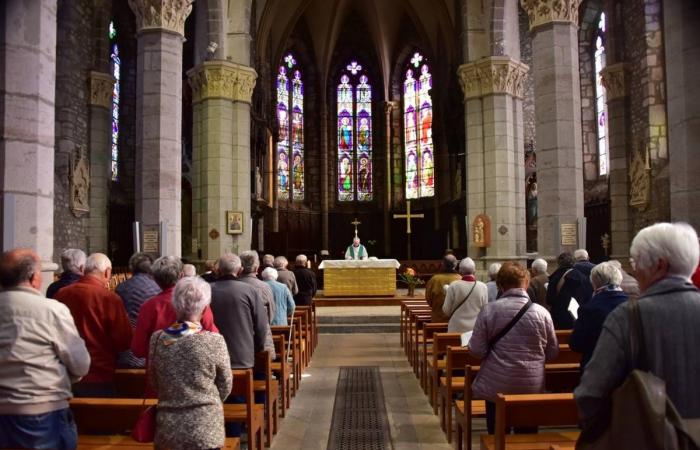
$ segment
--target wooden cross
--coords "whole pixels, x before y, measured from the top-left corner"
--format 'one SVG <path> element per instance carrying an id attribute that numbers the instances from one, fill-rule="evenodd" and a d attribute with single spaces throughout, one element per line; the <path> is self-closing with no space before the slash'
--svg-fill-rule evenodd
<path id="1" fill-rule="evenodd" d="M 362 223 L 356 218 L 354 218 L 354 221 L 350 223 L 355 226 L 355 237 L 358 237 L 358 230 L 357 226 Z"/>
<path id="2" fill-rule="evenodd" d="M 407 254 L 408 260 L 411 260 L 411 219 L 420 219 L 424 218 L 424 214 L 411 214 L 410 200 L 407 200 L 406 205 L 407 205 L 407 209 L 405 214 L 394 214 L 393 217 L 395 219 L 406 219 L 406 223 L 407 225 L 406 229 L 407 237 Z"/>

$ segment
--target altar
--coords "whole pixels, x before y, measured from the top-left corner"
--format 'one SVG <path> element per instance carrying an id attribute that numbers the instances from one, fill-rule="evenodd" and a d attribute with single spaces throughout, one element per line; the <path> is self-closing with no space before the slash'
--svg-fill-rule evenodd
<path id="1" fill-rule="evenodd" d="M 379 260 L 326 260 L 321 262 L 318 268 L 324 270 L 324 296 L 328 297 L 341 296 L 394 296 L 396 292 L 396 269 L 400 268 L 400 263 L 394 259 L 383 259 Z"/>

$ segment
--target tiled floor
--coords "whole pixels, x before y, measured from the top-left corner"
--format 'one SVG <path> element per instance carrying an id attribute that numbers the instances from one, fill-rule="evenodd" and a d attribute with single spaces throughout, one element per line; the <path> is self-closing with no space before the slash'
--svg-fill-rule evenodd
<path id="1" fill-rule="evenodd" d="M 292 406 L 281 423 L 280 431 L 273 440 L 272 450 L 326 450 L 337 381 L 340 366 L 361 365 L 375 365 L 380 367 L 387 410 L 389 417 L 394 450 L 448 450 L 452 448 L 447 442 L 439 426 L 438 417 L 434 415 L 431 408 L 400 347 L 398 334 L 359 334 L 320 335 L 319 345 L 297 395 L 292 401 Z M 483 426 L 482 421 L 476 421 L 477 433 Z"/>

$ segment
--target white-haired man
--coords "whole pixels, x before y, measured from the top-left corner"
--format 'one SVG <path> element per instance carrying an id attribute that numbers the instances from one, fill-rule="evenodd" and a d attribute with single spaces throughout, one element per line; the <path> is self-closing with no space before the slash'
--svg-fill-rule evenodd
<path id="1" fill-rule="evenodd" d="M 71 312 L 80 336 L 84 339 L 91 358 L 90 371 L 80 382 L 74 385 L 73 391 L 76 396 L 91 397 L 106 397 L 114 395 L 114 372 L 116 368 L 118 353 L 128 349 L 132 336 L 132 329 L 121 298 L 106 287 L 111 275 L 111 262 L 107 256 L 101 253 L 93 253 L 87 259 L 85 265 L 85 275 L 77 282 L 60 290 L 56 295 L 56 300 L 66 305 Z"/>
<path id="2" fill-rule="evenodd" d="M 307 268 L 308 259 L 305 255 L 301 254 L 296 257 L 294 272 L 298 287 L 298 293 L 294 296 L 295 304 L 298 305 L 307 306 L 312 304 L 313 297 L 316 293 L 317 289 L 316 278 L 314 272 Z"/>
<path id="3" fill-rule="evenodd" d="M 345 260 L 366 260 L 369 256 L 365 247 L 365 246 L 360 243 L 360 238 L 355 235 L 352 245 L 348 246 L 345 253 Z"/>
<path id="4" fill-rule="evenodd" d="M 283 256 L 277 256 L 274 260 L 274 268 L 278 271 L 278 276 L 277 281 L 281 282 L 287 286 L 293 295 L 296 295 L 298 292 L 298 288 L 296 280 L 294 273 L 287 268 L 288 264 L 287 258 Z"/>
<path id="5" fill-rule="evenodd" d="M 700 338 L 700 294 L 689 280 L 698 263 L 700 251 L 696 232 L 691 226 L 681 223 L 658 223 L 641 230 L 633 240 L 630 251 L 635 264 L 635 270 L 642 296 L 635 302 L 626 302 L 614 309 L 607 318 L 590 361 L 575 392 L 579 413 L 585 427 L 593 427 L 605 416 L 613 392 L 634 368 L 639 368 L 643 358 L 646 362 L 643 368 L 664 380 L 667 394 L 683 418 L 700 418 L 700 352 L 696 349 Z M 637 332 L 640 342 L 638 354 L 631 354 L 630 344 L 632 312 L 631 306 L 637 304 L 642 328 Z"/>
<path id="6" fill-rule="evenodd" d="M 575 261 L 574 268 L 584 274 L 588 279 L 595 264 L 591 263 L 589 256 L 588 251 L 584 249 L 578 249 L 574 251 L 573 256 Z"/>
<path id="7" fill-rule="evenodd" d="M 488 292 L 488 301 L 491 302 L 497 300 L 498 296 L 498 288 L 496 282 L 496 277 L 502 265 L 501 263 L 492 263 L 489 267 L 487 272 L 488 274 L 489 280 L 486 284 Z"/>
<path id="8" fill-rule="evenodd" d="M 547 271 L 548 264 L 544 259 L 539 258 L 534 260 L 531 267 L 532 276 L 527 291 L 528 295 L 532 301 L 543 306 L 549 310 L 546 299 L 547 295 L 547 286 L 549 279 Z"/>
<path id="9" fill-rule="evenodd" d="M 443 306 L 443 312 L 449 318 L 448 327 L 448 332 L 454 332 L 463 333 L 473 330 L 476 319 L 481 310 L 488 302 L 488 293 L 486 285 L 483 282 L 477 281 L 474 275 L 476 267 L 474 261 L 468 257 L 461 260 L 459 267 L 459 272 L 462 276 L 461 280 L 455 281 L 449 284 Z"/>
<path id="10" fill-rule="evenodd" d="M 267 267 L 262 271 L 261 275 L 263 282 L 267 283 L 272 291 L 275 303 L 275 314 L 270 325 L 277 326 L 287 326 L 288 322 L 287 317 L 294 314 L 295 306 L 294 300 L 291 292 L 286 285 L 277 281 L 278 277 L 278 271 L 271 267 Z"/>
<path id="11" fill-rule="evenodd" d="M 241 272 L 238 276 L 239 281 L 250 285 L 260 292 L 264 304 L 268 312 L 268 320 L 271 324 L 276 311 L 276 307 L 272 290 L 268 284 L 257 278 L 260 263 L 258 253 L 253 250 L 241 252 L 240 257 L 242 268 Z"/>
<path id="12" fill-rule="evenodd" d="M 46 294 L 46 298 L 55 298 L 55 294 L 62 288 L 78 281 L 83 275 L 86 259 L 86 255 L 82 250 L 70 248 L 65 250 L 61 254 L 61 260 L 62 272 L 58 280 L 51 283 L 47 289 Z"/>

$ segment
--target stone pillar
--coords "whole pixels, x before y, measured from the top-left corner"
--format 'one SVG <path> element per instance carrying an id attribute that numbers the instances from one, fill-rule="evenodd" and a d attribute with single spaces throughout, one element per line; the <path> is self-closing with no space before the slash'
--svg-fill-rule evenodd
<path id="1" fill-rule="evenodd" d="M 90 183 L 89 199 L 90 209 L 88 220 L 88 241 L 87 253 L 97 252 L 108 253 L 108 240 L 109 218 L 108 214 L 111 149 L 111 121 L 112 91 L 116 80 L 111 74 L 91 71 L 88 79 L 90 95 L 88 99 L 90 121 L 89 125 L 90 133 L 89 137 Z"/>
<path id="2" fill-rule="evenodd" d="M 193 0 L 129 0 L 129 4 L 136 16 L 137 30 L 137 71 L 136 144 L 136 220 L 147 226 L 160 227 L 161 222 L 166 224 L 166 235 L 161 237 L 164 254 L 181 256 L 181 135 L 182 101 L 182 49 L 185 20 L 191 11 Z"/>
<path id="3" fill-rule="evenodd" d="M 0 194 L 3 229 L 2 238 L 2 251 L 22 246 L 34 249 L 41 257 L 44 288 L 53 281 L 53 273 L 58 267 L 53 261 L 54 178 L 56 43 L 56 3 L 52 0 L 37 0 L 29 2 L 18 0 L 8 0 L 0 6 L 4 10 L 0 17 L 0 51 L 4 58 L 0 75 Z"/>
<path id="4" fill-rule="evenodd" d="M 321 249 L 329 252 L 329 205 L 330 201 L 329 196 L 329 172 L 330 168 L 329 166 L 328 149 L 329 145 L 328 140 L 329 139 L 328 124 L 329 117 L 327 103 L 325 99 L 325 95 L 322 94 L 320 117 L 320 162 L 321 168 L 320 172 L 321 184 Z"/>
<path id="5" fill-rule="evenodd" d="M 542 258 L 553 259 L 563 250 L 573 250 L 583 242 L 570 246 L 561 246 L 560 223 L 576 224 L 584 215 L 583 202 L 582 140 L 580 84 L 578 57 L 578 8 L 581 0 L 520 0 L 529 17 L 532 36 L 534 84 L 536 119 L 538 198 L 538 253 Z"/>
<path id="6" fill-rule="evenodd" d="M 193 235 L 197 237 L 204 259 L 215 259 L 225 252 L 239 253 L 250 248 L 252 235 L 251 222 L 250 103 L 257 74 L 253 69 L 226 61 L 206 61 L 189 71 L 188 76 L 193 95 L 193 118 L 194 122 L 193 145 L 194 182 L 193 191 Z M 243 233 L 231 235 L 227 233 L 227 211 L 243 212 Z"/>
<path id="7" fill-rule="evenodd" d="M 697 86 L 700 75 L 700 36 L 696 28 L 700 22 L 700 4 L 695 0 L 665 0 L 663 4 L 664 29 L 667 88 L 668 124 L 669 128 L 670 186 L 671 220 L 686 221 L 700 231 L 700 209 L 697 202 L 700 197 L 700 159 L 697 147 L 700 142 L 700 90 Z"/>
<path id="8" fill-rule="evenodd" d="M 384 254 L 388 257 L 391 252 L 391 203 L 392 185 L 391 168 L 392 114 L 393 110 L 399 108 L 399 103 L 395 101 L 387 101 L 383 103 L 385 118 L 385 169 L 384 173 L 385 179 L 385 191 L 383 201 L 384 214 L 383 218 L 384 236 Z"/>
<path id="9" fill-rule="evenodd" d="M 626 100 L 628 93 L 626 78 L 626 69 L 623 63 L 617 64 L 609 65 L 602 71 L 602 81 L 605 86 L 608 112 L 609 154 L 610 164 L 609 179 L 611 218 L 611 258 L 620 260 L 627 266 L 631 236 L 630 215 L 628 203 L 628 152 Z"/>
<path id="10" fill-rule="evenodd" d="M 480 259 L 485 267 L 491 260 L 522 259 L 525 251 L 525 226 L 524 163 L 522 129 L 522 106 L 523 82 L 529 69 L 526 65 L 507 56 L 491 56 L 460 66 L 458 72 L 460 83 L 464 94 L 467 143 L 466 155 L 467 173 L 467 201 L 469 254 Z M 471 226 L 477 215 L 486 213 L 491 219 L 491 246 L 484 250 L 474 247 Z"/>

